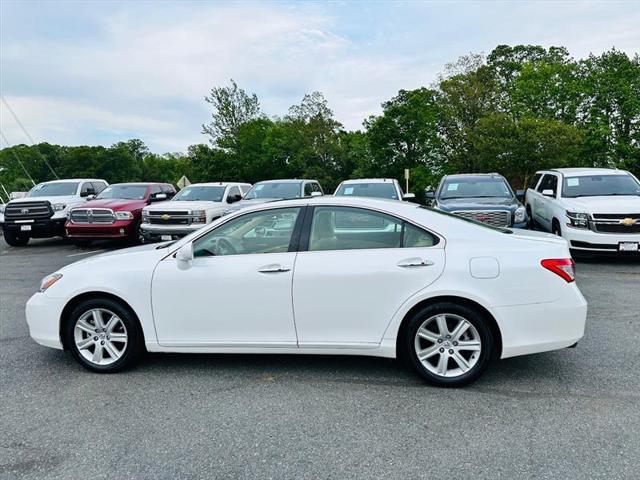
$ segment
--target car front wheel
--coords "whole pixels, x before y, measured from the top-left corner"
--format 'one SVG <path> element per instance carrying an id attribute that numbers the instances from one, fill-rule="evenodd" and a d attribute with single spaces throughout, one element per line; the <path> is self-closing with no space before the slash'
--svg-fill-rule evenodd
<path id="1" fill-rule="evenodd" d="M 65 343 L 77 361 L 84 367 L 94 372 L 103 373 L 113 373 L 133 365 L 138 359 L 143 349 L 143 338 L 139 325 L 132 312 L 121 304 L 111 299 L 103 298 L 84 301 L 74 308 L 65 325 L 64 333 Z"/>
<path id="2" fill-rule="evenodd" d="M 5 230 L 4 233 L 5 242 L 11 246 L 25 246 L 28 244 L 30 237 L 27 235 L 19 233 L 15 233 L 9 230 Z"/>
<path id="3" fill-rule="evenodd" d="M 493 354 L 494 344 L 492 333 L 482 316 L 475 310 L 466 306 L 446 302 L 428 306 L 414 315 L 405 330 L 404 351 L 413 367 L 426 381 L 437 386 L 450 387 L 463 386 L 477 379 L 487 367 Z"/>

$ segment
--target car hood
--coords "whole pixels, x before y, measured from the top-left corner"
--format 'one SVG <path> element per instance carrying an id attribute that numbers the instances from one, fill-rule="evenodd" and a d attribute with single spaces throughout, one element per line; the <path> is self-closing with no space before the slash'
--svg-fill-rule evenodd
<path id="1" fill-rule="evenodd" d="M 226 211 L 231 212 L 236 211 L 240 209 L 254 205 L 276 201 L 284 199 L 281 198 L 257 198 L 253 199 L 242 200 L 231 205 L 229 207 Z"/>
<path id="2" fill-rule="evenodd" d="M 84 199 L 80 198 L 77 196 L 44 196 L 40 197 L 30 197 L 12 200 L 6 204 L 8 205 L 16 203 L 34 202 L 49 201 L 52 205 L 61 203 L 64 204 L 75 204 L 83 201 Z"/>
<path id="3" fill-rule="evenodd" d="M 92 200 L 76 206 L 76 208 L 107 208 L 115 211 L 124 210 L 135 210 L 143 208 L 146 204 L 146 200 L 120 199 L 101 199 L 97 200 Z"/>
<path id="4" fill-rule="evenodd" d="M 510 210 L 514 210 L 520 206 L 519 202 L 514 198 L 506 198 L 493 197 L 491 198 L 468 198 L 450 199 L 446 200 L 438 199 L 438 208 L 447 211 L 470 210 L 475 210 L 480 209 L 487 210 L 498 209 L 502 210 L 506 209 Z"/>
<path id="5" fill-rule="evenodd" d="M 583 197 L 571 198 L 563 197 L 563 202 L 568 210 L 585 213 L 618 213 L 622 214 L 627 213 L 640 213 L 640 196 L 597 196 L 593 197 Z"/>
<path id="6" fill-rule="evenodd" d="M 62 268 L 61 272 L 72 269 L 76 266 L 83 265 L 90 263 L 104 263 L 106 268 L 117 269 L 119 265 L 125 265 L 144 256 L 148 256 L 150 260 L 155 257 L 159 260 L 167 255 L 170 251 L 166 248 L 157 248 L 171 242 L 157 243 L 148 244 L 122 249 L 115 250 L 96 255 L 80 260 Z M 149 268 L 153 268 L 155 264 L 152 260 L 149 264 Z"/>
<path id="7" fill-rule="evenodd" d="M 155 211 L 178 210 L 202 210 L 214 208 L 223 208 L 227 205 L 221 202 L 205 201 L 196 200 L 198 201 L 165 201 L 153 204 L 146 207 L 145 211 Z"/>

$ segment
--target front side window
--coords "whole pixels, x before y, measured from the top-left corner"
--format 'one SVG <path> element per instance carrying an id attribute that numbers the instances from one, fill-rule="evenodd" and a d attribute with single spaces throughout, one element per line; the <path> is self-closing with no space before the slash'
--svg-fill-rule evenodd
<path id="1" fill-rule="evenodd" d="M 29 191 L 27 197 L 63 196 L 75 195 L 78 187 L 78 182 L 51 182 L 53 183 L 42 184 L 38 184 Z"/>
<path id="2" fill-rule="evenodd" d="M 260 183 L 256 184 L 249 190 L 245 196 L 245 199 L 269 198 L 288 199 L 300 198 L 301 192 L 301 187 L 300 183 L 294 182 L 269 182 L 267 183 Z"/>
<path id="3" fill-rule="evenodd" d="M 225 189 L 227 187 L 221 186 L 188 186 L 181 190 L 173 199 L 175 201 L 203 201 L 221 202 L 224 195 Z"/>
<path id="4" fill-rule="evenodd" d="M 147 193 L 147 185 L 111 185 L 103 190 L 100 194 L 96 196 L 96 199 L 136 199 L 141 200 L 145 198 Z"/>
<path id="5" fill-rule="evenodd" d="M 538 192 L 542 192 L 545 190 L 552 190 L 555 197 L 557 189 L 557 176 L 550 174 L 545 174 L 537 189 Z"/>
<path id="6" fill-rule="evenodd" d="M 630 175 L 587 175 L 589 176 L 565 177 L 563 182 L 562 195 L 564 197 L 572 198 L 590 196 L 614 196 L 618 195 L 625 196 L 640 196 L 640 184 Z"/>
<path id="7" fill-rule="evenodd" d="M 195 241 L 193 248 L 195 257 L 247 254 L 274 253 L 288 252 L 296 221 L 300 212 L 300 208 L 281 208 L 249 213 L 229 221 L 209 232 Z"/>
<path id="8" fill-rule="evenodd" d="M 445 179 L 439 196 L 441 200 L 464 198 L 513 198 L 513 192 L 503 177 L 475 176 L 469 177 L 452 177 Z"/>
<path id="9" fill-rule="evenodd" d="M 104 182 L 98 181 L 93 181 L 92 184 L 96 193 L 97 194 L 103 191 L 107 186 L 108 185 Z"/>
<path id="10" fill-rule="evenodd" d="M 390 215 L 363 209 L 344 207 L 316 207 L 314 212 L 309 240 L 309 251 L 338 250 L 390 248 L 432 246 L 437 242 L 437 238 L 431 234 Z"/>
<path id="11" fill-rule="evenodd" d="M 398 200 L 397 192 L 394 184 L 389 182 L 390 183 L 358 183 L 342 184 L 335 193 L 336 196 L 358 196 L 365 197 L 382 198 Z"/>

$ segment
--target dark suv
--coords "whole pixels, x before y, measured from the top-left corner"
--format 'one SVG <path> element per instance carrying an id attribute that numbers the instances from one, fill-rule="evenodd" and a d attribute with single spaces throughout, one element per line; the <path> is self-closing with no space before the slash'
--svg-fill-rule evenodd
<path id="1" fill-rule="evenodd" d="M 519 191 L 517 196 L 513 191 L 504 177 L 496 173 L 489 174 L 466 174 L 450 175 L 443 177 L 438 188 L 435 192 L 426 192 L 426 195 L 432 206 L 440 210 L 456 214 L 463 217 L 491 225 L 501 227 L 527 228 L 529 220 L 525 209 L 519 200 L 524 193 Z"/>

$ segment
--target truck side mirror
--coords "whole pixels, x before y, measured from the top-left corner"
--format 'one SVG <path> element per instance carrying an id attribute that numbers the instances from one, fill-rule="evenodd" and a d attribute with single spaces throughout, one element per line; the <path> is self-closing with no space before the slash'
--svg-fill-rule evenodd
<path id="1" fill-rule="evenodd" d="M 548 197 L 555 197 L 555 193 L 553 190 L 549 189 L 546 189 L 542 191 L 542 195 Z"/>
<path id="2" fill-rule="evenodd" d="M 519 201 L 523 202 L 525 198 L 525 196 L 526 190 L 517 190 L 516 193 L 516 197 Z"/>

